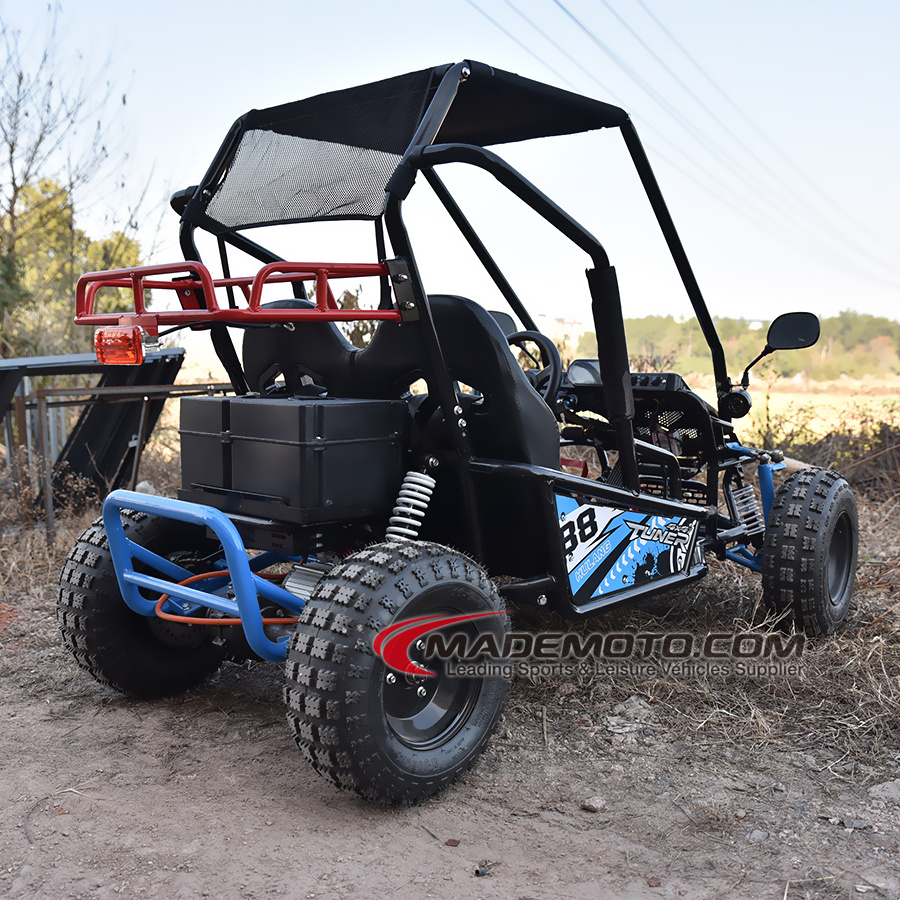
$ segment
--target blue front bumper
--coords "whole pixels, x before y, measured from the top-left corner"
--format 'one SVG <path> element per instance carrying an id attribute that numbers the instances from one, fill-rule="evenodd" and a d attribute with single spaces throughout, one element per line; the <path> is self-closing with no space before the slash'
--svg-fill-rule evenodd
<path id="1" fill-rule="evenodd" d="M 121 593 L 126 605 L 141 616 L 154 616 L 157 600 L 143 597 L 141 588 L 169 596 L 167 603 L 175 614 L 188 615 L 202 609 L 211 609 L 240 619 L 250 648 L 261 658 L 274 661 L 283 660 L 287 652 L 287 635 L 271 640 L 265 633 L 259 598 L 270 601 L 294 615 L 299 614 L 305 604 L 303 599 L 255 574 L 274 563 L 296 559 L 269 553 L 248 557 L 237 529 L 224 513 L 208 506 L 117 489 L 107 497 L 103 506 L 103 520 Z M 124 509 L 203 526 L 211 530 L 221 543 L 224 555 L 223 577 L 199 582 L 197 587 L 177 583 L 191 577 L 193 573 L 130 540 L 125 534 L 120 514 Z M 135 563 L 157 571 L 162 577 L 136 571 Z M 235 599 L 224 596 L 230 585 Z"/>

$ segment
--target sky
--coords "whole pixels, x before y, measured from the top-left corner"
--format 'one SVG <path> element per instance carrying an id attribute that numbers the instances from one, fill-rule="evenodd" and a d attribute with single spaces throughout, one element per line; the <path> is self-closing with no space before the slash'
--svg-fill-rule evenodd
<path id="1" fill-rule="evenodd" d="M 60 72 L 73 81 L 91 72 L 110 89 L 109 144 L 130 159 L 81 199 L 82 224 L 95 239 L 146 190 L 137 218 L 144 256 L 155 263 L 178 260 L 177 217 L 163 202 L 173 190 L 198 182 L 232 122 L 244 112 L 467 57 L 622 106 L 630 112 L 646 148 L 712 314 L 765 320 L 790 309 L 807 309 L 826 317 L 845 309 L 900 318 L 900 247 L 897 90 L 900 85 L 900 4 L 881 0 L 752 0 L 469 0 L 300 3 L 283 0 L 123 3 L 106 0 L 69 0 L 59 8 Z M 502 155 L 571 213 L 602 242 L 618 272 L 626 316 L 691 312 L 618 134 L 597 133 L 497 147 Z M 561 317 L 589 318 L 584 258 L 499 194 L 486 176 L 452 171 L 447 179 L 532 312 Z M 465 294 L 492 307 L 493 288 L 429 199 L 424 183 L 408 200 L 412 238 L 430 292 Z M 359 233 L 330 230 L 320 243 L 307 230 L 283 255 L 366 261 L 372 257 L 368 230 L 358 251 Z M 46 4 L 0 1 L 0 16 L 35 46 L 46 30 Z"/>

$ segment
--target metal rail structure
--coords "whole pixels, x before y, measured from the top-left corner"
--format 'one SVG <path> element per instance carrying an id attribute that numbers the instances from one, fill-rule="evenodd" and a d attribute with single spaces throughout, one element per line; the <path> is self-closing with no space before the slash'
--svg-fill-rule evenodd
<path id="1" fill-rule="evenodd" d="M 61 503 L 66 486 L 73 477 L 87 479 L 103 495 L 112 488 L 135 484 L 141 453 L 158 420 L 168 396 L 189 390 L 207 392 L 209 385 L 190 388 L 173 385 L 184 358 L 183 348 L 151 351 L 140 366 L 102 366 L 93 354 L 77 354 L 0 360 L 0 411 L 3 415 L 3 439 L 6 446 L 6 463 L 25 518 L 30 520 L 38 509 L 45 509 L 51 534 L 54 503 Z M 86 378 L 100 375 L 94 386 L 32 389 L 34 382 L 48 378 Z M 52 411 L 67 406 L 83 407 L 70 431 L 60 424 Z M 34 496 L 28 469 L 41 472 Z"/>

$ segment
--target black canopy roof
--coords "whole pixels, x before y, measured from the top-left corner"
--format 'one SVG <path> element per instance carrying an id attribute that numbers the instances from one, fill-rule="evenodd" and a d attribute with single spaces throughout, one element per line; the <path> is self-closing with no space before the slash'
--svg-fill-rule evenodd
<path id="1" fill-rule="evenodd" d="M 445 75 L 455 66 L 443 65 L 266 109 L 250 111 L 238 121 L 203 182 L 209 193 L 192 201 L 185 213 L 186 219 L 213 230 L 322 219 L 376 218 L 382 213 L 385 185 L 410 145 Z M 470 74 L 456 86 L 456 93 L 433 142 L 491 145 L 619 126 L 628 119 L 623 109 L 475 62 L 464 63 Z"/>
<path id="2" fill-rule="evenodd" d="M 458 92 L 434 143 L 457 142 L 486 146 L 555 135 L 568 134 L 621 125 L 628 115 L 620 108 L 477 62 L 469 61 L 470 75 L 459 86 Z M 263 110 L 253 110 L 246 116 L 248 128 L 265 128 L 287 134 L 397 153 L 405 152 L 412 133 L 405 136 L 392 128 L 396 115 L 406 119 L 412 112 L 418 125 L 441 79 L 452 66 L 448 64 Z M 391 107 L 395 113 L 382 128 L 373 128 L 372 116 L 385 116 Z"/>

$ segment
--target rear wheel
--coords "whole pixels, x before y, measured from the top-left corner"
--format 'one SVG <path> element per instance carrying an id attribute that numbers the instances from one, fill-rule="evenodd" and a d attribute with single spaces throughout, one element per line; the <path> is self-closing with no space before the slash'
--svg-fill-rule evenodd
<path id="1" fill-rule="evenodd" d="M 763 594 L 767 605 L 776 612 L 790 614 L 798 627 L 811 637 L 830 634 L 842 626 L 847 616 L 853 591 L 858 549 L 858 520 L 857 505 L 850 486 L 840 475 L 827 470 L 809 468 L 795 473 L 785 481 L 776 494 L 768 520 L 763 557 Z"/>
<path id="2" fill-rule="evenodd" d="M 501 715 L 509 685 L 502 677 L 454 677 L 445 662 L 421 659 L 422 641 L 412 640 L 411 656 L 435 674 L 431 676 L 409 675 L 388 666 L 374 650 L 375 637 L 388 626 L 427 616 L 488 615 L 453 627 L 470 638 L 490 631 L 500 646 L 508 626 L 500 597 L 482 569 L 470 560 L 436 544 L 399 541 L 372 546 L 349 557 L 318 583 L 291 639 L 286 665 L 286 698 L 289 722 L 300 750 L 318 772 L 342 789 L 352 790 L 365 798 L 388 803 L 415 803 L 435 794 L 460 777 L 481 754 Z"/>
<path id="3" fill-rule="evenodd" d="M 125 603 L 120 593 L 102 519 L 98 519 L 81 536 L 70 553 L 61 571 L 57 610 L 57 617 L 64 643 L 79 665 L 98 681 L 126 694 L 146 699 L 153 699 L 183 692 L 195 686 L 219 668 L 225 652 L 212 642 L 212 629 L 171 622 L 136 614 Z M 125 510 L 122 514 L 125 535 L 142 546 L 191 570 L 206 568 L 201 561 L 216 551 L 217 544 L 206 537 L 204 529 L 171 520 Z"/>

